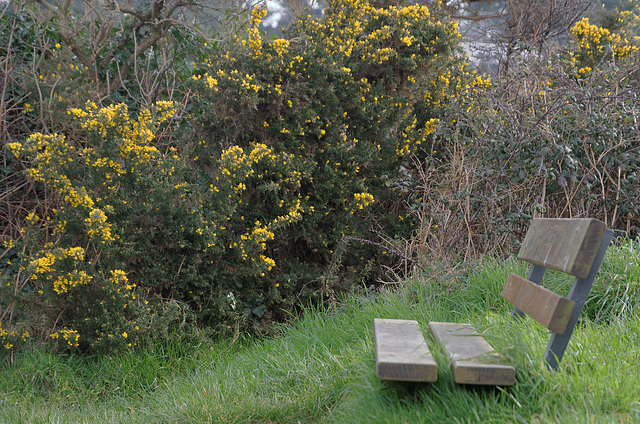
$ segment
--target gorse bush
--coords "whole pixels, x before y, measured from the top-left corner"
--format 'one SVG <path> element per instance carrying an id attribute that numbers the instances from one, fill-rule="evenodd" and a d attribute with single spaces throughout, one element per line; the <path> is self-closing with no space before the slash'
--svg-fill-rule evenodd
<path id="1" fill-rule="evenodd" d="M 332 1 L 323 19 L 301 18 L 287 39 L 266 40 L 257 29 L 264 10 L 255 9 L 245 35 L 237 38 L 227 53 L 209 58 L 210 69 L 192 76 L 199 97 L 183 110 L 170 102 L 156 102 L 154 106 L 133 112 L 124 104 L 101 107 L 89 102 L 82 108 L 72 108 L 66 113 L 73 126 L 73 135 L 35 133 L 25 141 L 7 144 L 12 156 L 24 164 L 27 177 L 53 192 L 55 209 L 44 217 L 32 212 L 19 240 L 6 243 L 9 260 L 2 278 L 2 327 L 9 346 L 31 335 L 57 343 L 59 347 L 99 351 L 137 346 L 147 337 L 165 334 L 177 325 L 203 325 L 221 334 L 254 318 L 279 318 L 278 311 L 317 295 L 331 293 L 342 275 L 358 268 L 368 272 L 376 262 L 391 264 L 390 259 L 377 259 L 370 245 L 345 248 L 345 238 L 391 239 L 411 235 L 408 217 L 408 189 L 415 181 L 411 156 L 431 154 L 436 144 L 432 136 L 440 115 L 451 98 L 487 82 L 465 72 L 465 62 L 458 51 L 456 26 L 425 6 L 377 8 L 366 2 Z M 156 137 L 159 131 L 174 133 L 182 138 Z"/>
<path id="2" fill-rule="evenodd" d="M 0 141 L 4 144 L 20 140 L 35 132 L 46 134 L 61 133 L 73 144 L 82 142 L 82 132 L 67 111 L 72 108 L 82 108 L 88 100 L 103 105 L 124 102 L 134 114 L 160 100 L 184 103 L 189 94 L 182 81 L 191 77 L 195 62 L 204 61 L 205 52 L 211 49 L 213 43 L 207 44 L 201 32 L 192 27 L 187 28 L 176 21 L 155 36 L 136 20 L 151 14 L 152 3 L 138 4 L 138 18 L 126 17 L 127 12 L 107 4 L 49 4 L 45 1 L 40 5 L 21 2 L 4 3 L 0 10 L 0 73 L 4 82 L 0 89 L 0 114 L 3 118 L 0 128 Z M 20 173 L 20 163 L 3 148 L 0 152 L 0 192 L 7 193 L 5 208 L 0 208 L 0 241 L 20 238 L 19 229 L 25 225 L 25 217 L 32 212 L 42 216 L 51 216 L 51 194 L 43 184 L 35 184 Z M 164 13 L 170 6 L 158 1 L 154 13 Z M 218 34 L 224 39 L 223 31 Z"/>
<path id="3" fill-rule="evenodd" d="M 381 248 L 376 256 L 370 245 L 362 246 L 361 242 L 342 244 L 351 238 L 364 238 L 378 241 L 411 236 L 412 226 L 408 212 L 408 188 L 416 182 L 412 157 L 429 155 L 436 142 L 432 137 L 443 109 L 451 97 L 486 81 L 465 73 L 465 62 L 456 47 L 458 35 L 455 24 L 447 21 L 438 12 L 423 6 L 377 8 L 367 1 L 329 1 L 324 19 L 300 18 L 285 39 L 265 39 L 259 36 L 258 26 L 266 11 L 258 8 L 253 11 L 250 27 L 227 53 L 211 59 L 211 67 L 206 73 L 194 76 L 195 87 L 205 101 L 199 119 L 203 137 L 196 150 L 198 164 L 203 170 L 216 167 L 215 160 L 224 150 L 238 146 L 246 150 L 255 142 L 264 143 L 283 157 L 275 169 L 253 173 L 238 193 L 238 212 L 231 220 L 230 226 L 246 227 L 246 222 L 269 222 L 293 207 L 300 210 L 300 219 L 280 230 L 267 246 L 266 255 L 275 261 L 271 272 L 257 280 L 241 279 L 232 270 L 225 279 L 238 281 L 233 295 L 246 301 L 289 307 L 292 303 L 316 294 L 330 294 L 337 285 L 344 284 L 344 274 L 357 281 L 380 262 L 390 264 Z"/>
<path id="4" fill-rule="evenodd" d="M 640 15 L 632 9 L 638 6 L 636 1 L 631 10 L 616 11 L 614 22 L 611 29 L 591 23 L 587 17 L 576 23 L 570 30 L 576 46 L 569 54 L 572 65 L 577 66 L 580 75 L 588 74 L 592 68 L 598 66 L 601 61 L 620 61 L 635 55 L 639 49 L 638 43 L 640 39 L 637 35 L 640 22 Z"/>
<path id="5" fill-rule="evenodd" d="M 72 147 L 63 136 L 35 134 L 24 143 L 9 144 L 15 156 L 26 158 L 32 167 L 27 172 L 33 178 L 55 188 L 61 201 L 55 216 L 43 225 L 51 228 L 58 241 L 46 245 L 41 251 L 21 256 L 22 279 L 17 278 L 15 284 L 23 286 L 26 282 L 51 309 L 50 314 L 61 323 L 73 323 L 73 329 L 81 336 L 79 344 L 89 348 L 103 348 L 121 345 L 133 346 L 146 336 L 166 332 L 168 325 L 182 314 L 198 313 L 199 322 L 222 331 L 235 320 L 233 287 L 237 281 L 226 278 L 229 273 L 243 279 L 255 276 L 262 277 L 273 268 L 273 259 L 262 254 L 277 229 L 299 219 L 299 205 L 294 205 L 270 222 L 248 222 L 240 229 L 233 226 L 232 218 L 241 202 L 237 194 L 244 190 L 246 180 L 258 169 L 263 172 L 283 160 L 263 144 L 254 144 L 246 155 L 240 147 L 232 147 L 219 155 L 217 183 L 202 187 L 190 179 L 191 171 L 187 163 L 170 146 L 163 154 L 152 143 L 155 130 L 175 113 L 175 109 L 171 103 L 158 103 L 153 110 L 143 110 L 135 120 L 131 117 L 125 104 L 101 109 L 90 103 L 85 109 L 71 109 L 70 114 L 78 118 L 88 137 L 88 147 Z M 41 218 L 32 215 L 34 226 Z"/>
<path id="6" fill-rule="evenodd" d="M 35 328 L 36 331 L 48 331 L 53 339 L 65 339 L 69 346 L 100 347 L 134 346 L 143 335 L 166 330 L 163 320 L 175 313 L 170 305 L 154 298 L 153 287 L 140 287 L 148 292 L 136 298 L 136 281 L 141 280 L 138 274 L 127 276 L 135 263 L 137 273 L 151 272 L 144 266 L 154 252 L 162 251 L 162 246 L 152 246 L 151 239 L 159 234 L 154 228 L 166 226 L 166 221 L 157 221 L 150 216 L 161 203 L 179 194 L 167 189 L 172 173 L 181 171 L 179 161 L 171 154 L 162 154 L 153 146 L 149 145 L 155 127 L 167 119 L 173 112 L 172 104 L 161 104 L 153 111 L 143 111 L 137 120 L 131 121 L 125 105 L 99 109 L 91 103 L 86 110 L 74 109 L 69 113 L 81 119 L 88 136 L 85 146 L 72 146 L 63 135 L 34 134 L 23 143 L 8 144 L 14 155 L 28 162 L 30 177 L 51 187 L 58 197 L 58 204 L 52 217 L 28 216 L 29 225 L 23 229 L 24 250 L 12 264 L 19 269 L 10 282 L 2 285 L 12 301 L 4 307 L 24 316 L 19 319 L 29 321 L 29 314 L 38 314 L 45 322 L 58 324 L 55 328 Z M 41 246 L 42 237 L 52 240 Z"/>

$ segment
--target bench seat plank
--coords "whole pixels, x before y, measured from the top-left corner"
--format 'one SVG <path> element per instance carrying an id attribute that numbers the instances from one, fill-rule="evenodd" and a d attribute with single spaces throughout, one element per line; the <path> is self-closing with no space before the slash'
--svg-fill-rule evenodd
<path id="1" fill-rule="evenodd" d="M 570 274 L 580 278 L 586 278 L 590 270 L 606 228 L 604 223 L 595 219 L 582 218 L 578 219 L 533 219 L 518 254 L 519 258 L 530 263 Z"/>
<path id="2" fill-rule="evenodd" d="M 515 369 L 502 358 L 485 339 L 480 336 L 470 324 L 465 324 L 434 322 L 429 322 L 429 331 L 437 342 L 444 347 L 446 353 L 451 361 L 455 382 L 460 384 L 491 385 L 509 386 L 515 384 Z"/>
<path id="3" fill-rule="evenodd" d="M 508 277 L 504 287 L 501 293 L 501 296 L 530 317 L 545 327 L 557 333 L 562 334 L 565 330 L 576 303 L 518 275 L 512 273 Z"/>
<path id="4" fill-rule="evenodd" d="M 383 319 L 375 318 L 374 323 L 374 330 L 376 354 L 376 368 L 377 376 L 383 380 L 422 382 L 435 382 L 437 378 L 437 366 L 417 322 L 412 320 L 403 320 Z"/>

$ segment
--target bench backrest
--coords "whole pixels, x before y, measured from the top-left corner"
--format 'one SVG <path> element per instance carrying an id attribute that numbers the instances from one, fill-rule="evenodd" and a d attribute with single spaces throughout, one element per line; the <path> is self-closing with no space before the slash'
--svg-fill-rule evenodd
<path id="1" fill-rule="evenodd" d="M 524 317 L 525 313 L 547 328 L 554 331 L 544 356 L 550 367 L 556 369 L 562 357 L 579 317 L 605 253 L 613 235 L 603 222 L 595 219 L 533 219 L 517 257 L 533 264 L 527 279 L 514 274 L 509 276 L 501 295 L 515 306 L 514 317 Z M 540 285 L 547 268 L 567 273 L 576 277 L 569 295 L 564 297 L 550 291 Z"/>
<path id="2" fill-rule="evenodd" d="M 588 275 L 605 232 L 607 226 L 602 222 L 595 219 L 534 219 L 522 243 L 518 257 L 530 263 L 570 274 L 577 277 L 584 278 Z"/>

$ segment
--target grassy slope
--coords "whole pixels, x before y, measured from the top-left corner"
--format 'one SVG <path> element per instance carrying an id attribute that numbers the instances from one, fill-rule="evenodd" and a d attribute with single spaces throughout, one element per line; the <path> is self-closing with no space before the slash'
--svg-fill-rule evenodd
<path id="1" fill-rule="evenodd" d="M 549 335 L 530 319 L 518 326 L 510 322 L 510 306 L 498 296 L 502 285 L 515 263 L 486 261 L 475 273 L 455 283 L 456 290 L 446 290 L 440 282 L 408 281 L 400 293 L 388 293 L 375 297 L 352 297 L 335 313 L 310 312 L 276 339 L 232 345 L 202 346 L 196 349 L 177 346 L 83 362 L 76 358 L 60 358 L 36 352 L 21 359 L 15 366 L 0 369 L 0 422 L 239 422 L 253 423 L 339 422 L 343 423 L 486 422 L 640 422 L 640 320 L 638 296 L 640 283 L 640 250 L 636 243 L 610 250 L 585 313 L 592 318 L 581 323 L 574 334 L 559 372 L 547 371 L 541 359 Z M 459 387 L 453 383 L 442 353 L 434 348 L 440 366 L 439 381 L 434 384 L 403 384 L 380 382 L 375 375 L 372 323 L 373 317 L 416 319 L 425 327 L 428 321 L 470 321 L 483 330 L 497 349 L 515 360 L 518 383 L 510 389 Z M 567 289 L 568 280 L 551 277 L 559 292 Z"/>

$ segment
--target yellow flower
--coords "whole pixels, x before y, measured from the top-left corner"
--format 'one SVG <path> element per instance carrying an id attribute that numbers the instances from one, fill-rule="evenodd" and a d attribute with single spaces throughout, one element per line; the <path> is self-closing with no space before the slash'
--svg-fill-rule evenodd
<path id="1" fill-rule="evenodd" d="M 354 193 L 354 198 L 356 202 L 358 209 L 362 209 L 370 204 L 374 202 L 374 196 L 368 193 Z"/>
<path id="2" fill-rule="evenodd" d="M 278 56 L 279 55 L 280 56 L 288 50 L 289 46 L 289 41 L 288 41 L 284 39 L 277 39 L 272 42 L 272 45 Z"/>

